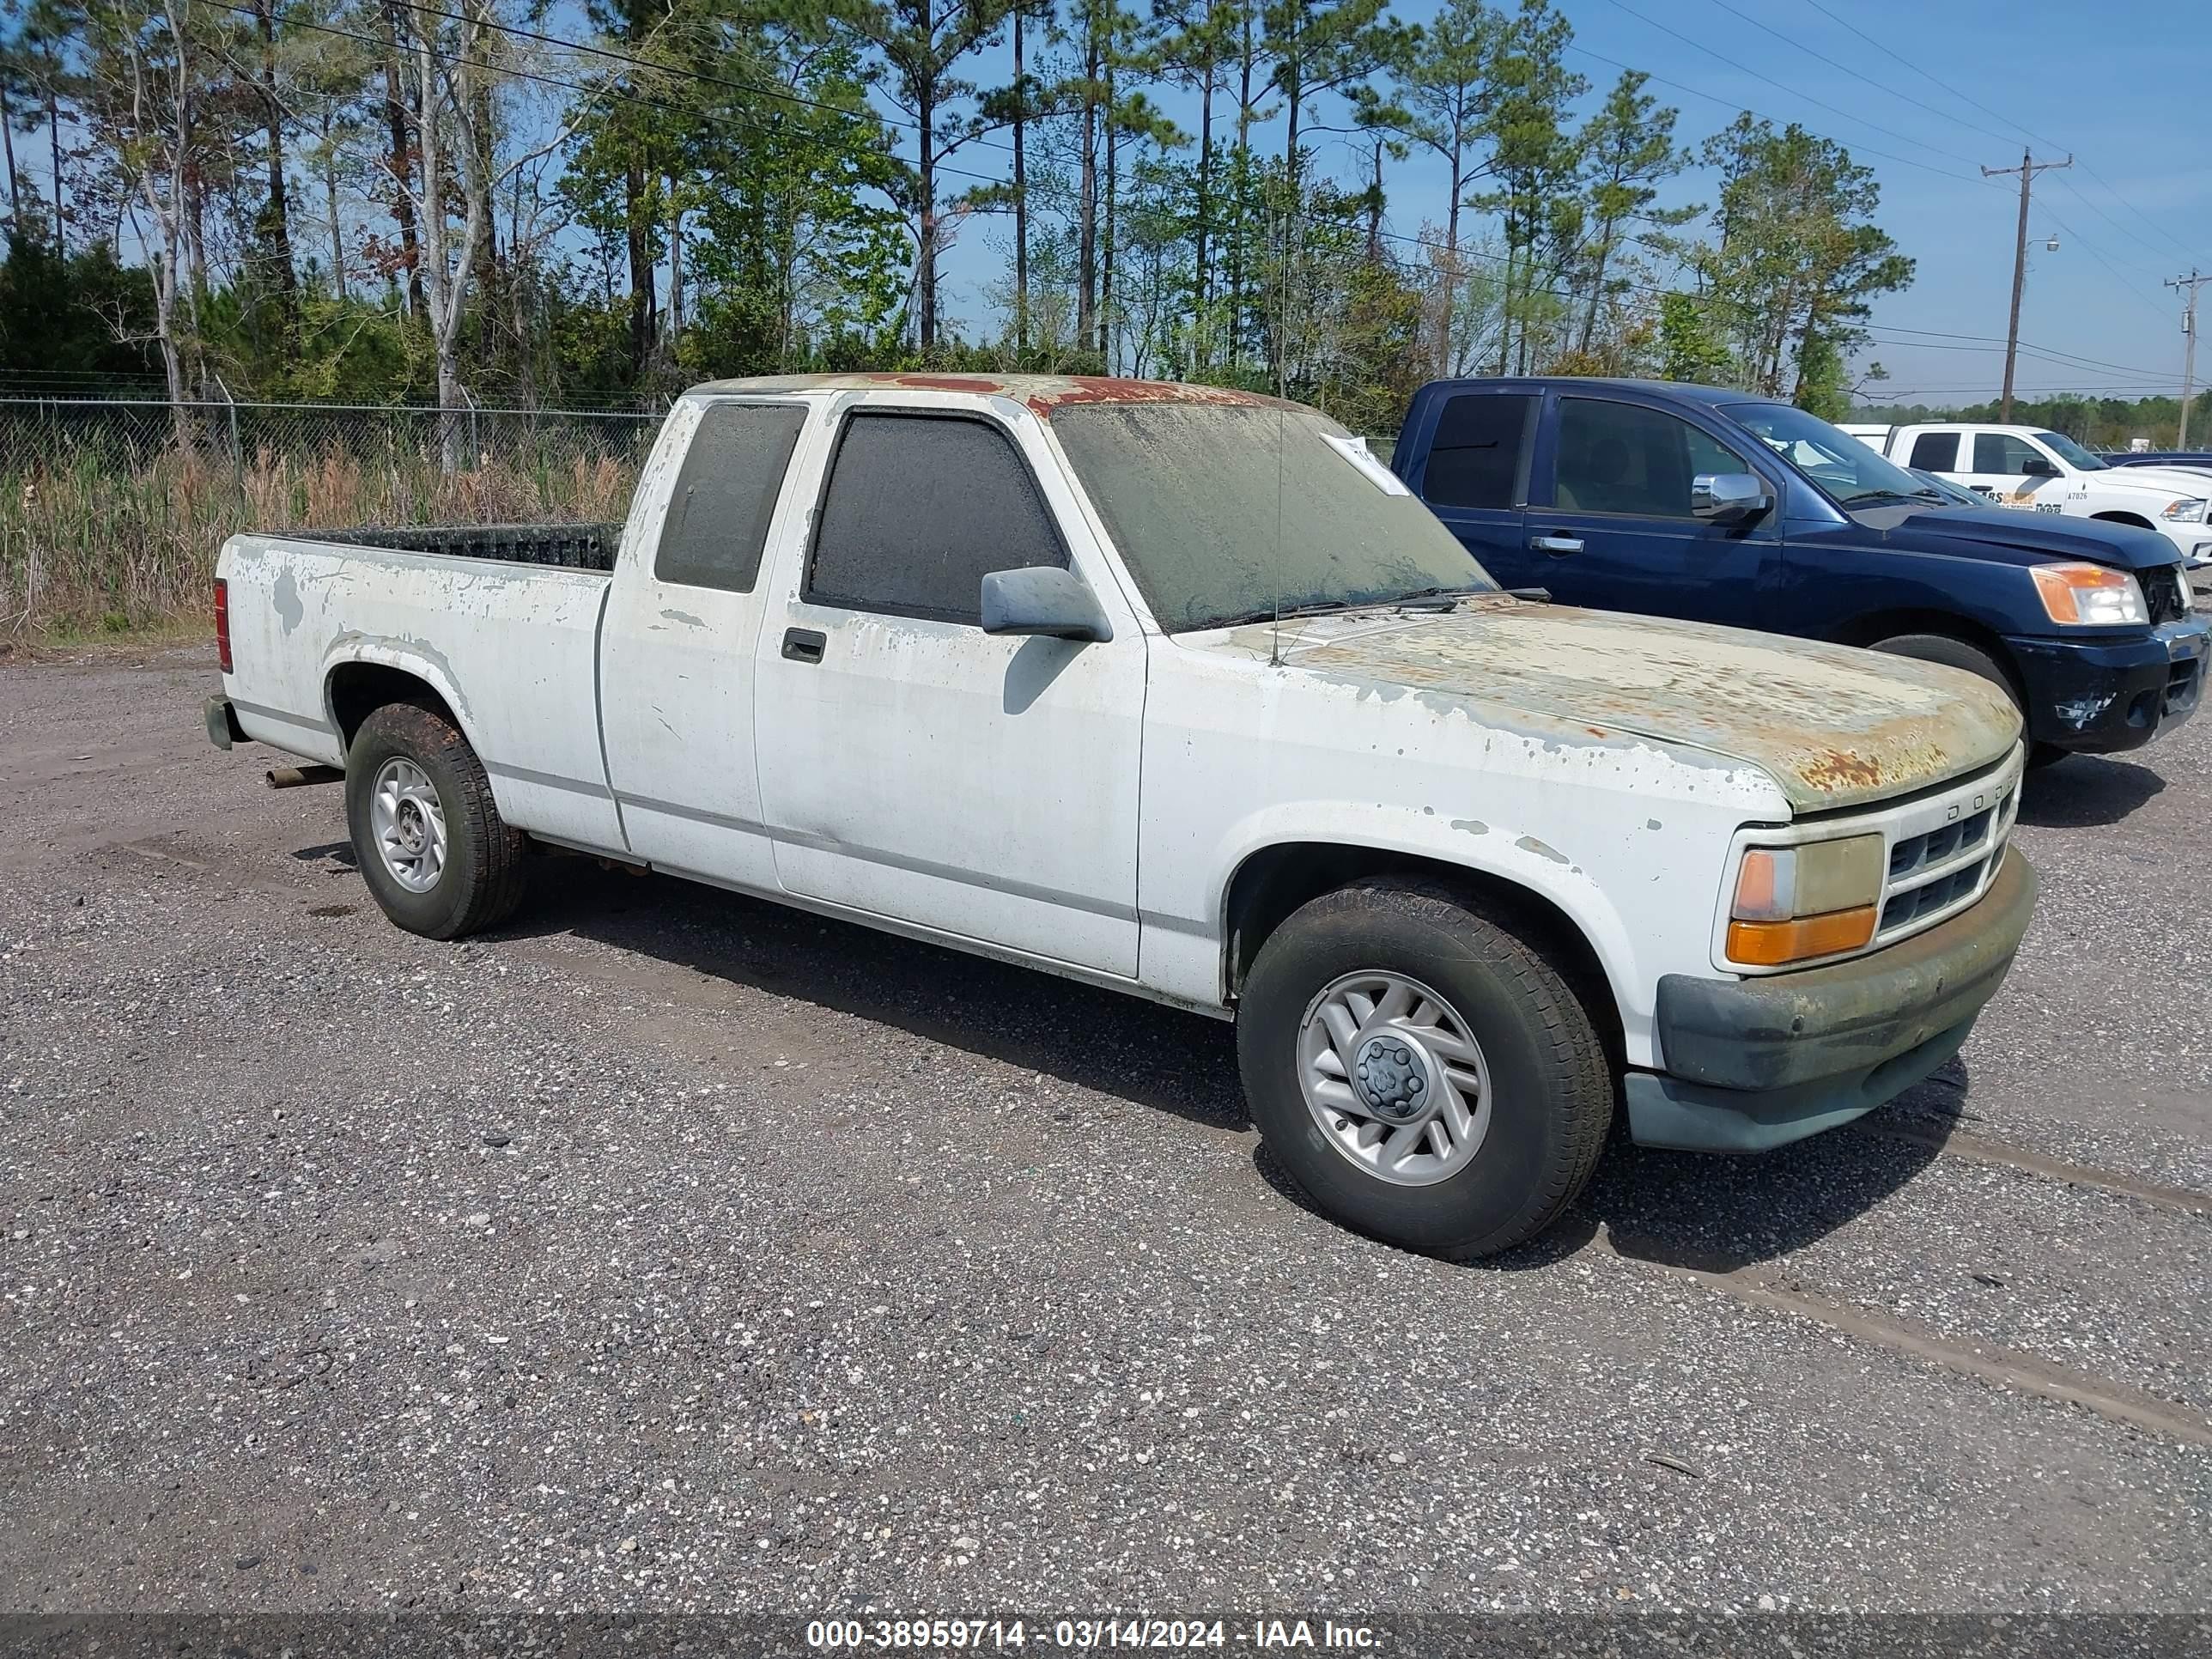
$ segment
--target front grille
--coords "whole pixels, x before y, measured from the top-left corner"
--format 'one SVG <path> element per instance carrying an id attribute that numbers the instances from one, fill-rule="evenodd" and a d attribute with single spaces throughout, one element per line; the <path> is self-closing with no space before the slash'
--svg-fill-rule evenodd
<path id="1" fill-rule="evenodd" d="M 1875 944 L 1887 944 L 1973 899 L 1983 888 L 2000 862 L 2017 808 L 2019 790 L 2015 781 L 1991 804 L 1987 788 L 1962 790 L 1948 801 L 1940 798 L 1912 811 L 1892 840 Z M 1960 811 L 1956 818 L 1937 819 L 1935 813 Z"/>
<path id="2" fill-rule="evenodd" d="M 2139 573 L 2139 579 L 2153 627 L 2183 619 L 2191 613 L 2191 592 L 2179 564 L 2156 568 Z"/>
<path id="3" fill-rule="evenodd" d="M 1920 835 L 1901 838 L 1892 846 L 1887 875 L 1892 884 L 1919 870 L 1943 862 L 1960 852 L 1977 847 L 1984 840 L 1999 808 L 1984 810 L 1967 818 Z"/>
<path id="4" fill-rule="evenodd" d="M 1989 860 L 1983 858 L 1920 885 L 1894 894 L 1885 902 L 1878 932 L 1884 933 L 1903 927 L 1923 917 L 1932 915 L 1976 890 Z"/>

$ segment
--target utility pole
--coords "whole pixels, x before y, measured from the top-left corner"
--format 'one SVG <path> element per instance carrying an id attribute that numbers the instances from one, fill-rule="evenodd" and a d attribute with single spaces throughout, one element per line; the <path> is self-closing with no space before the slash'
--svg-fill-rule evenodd
<path id="1" fill-rule="evenodd" d="M 2070 153 L 2063 161 L 2034 163 L 2031 152 L 2024 149 L 2022 162 L 2017 168 L 1993 168 L 1984 166 L 1981 170 L 1984 178 L 2019 173 L 2021 179 L 2020 207 L 2000 418 L 2001 423 L 2010 423 L 2013 412 L 2015 364 L 2024 280 L 2032 179 L 2038 172 L 2070 167 L 2073 161 Z"/>
<path id="2" fill-rule="evenodd" d="M 2193 373 L 2195 355 L 2197 290 L 2205 282 L 2212 282 L 2212 276 L 2200 275 L 2194 266 L 2188 276 L 2167 279 L 2163 285 L 2181 291 L 2185 297 L 2183 327 L 2185 338 L 2185 363 L 2177 448 L 2187 449 L 2190 406 L 2194 390 Z"/>

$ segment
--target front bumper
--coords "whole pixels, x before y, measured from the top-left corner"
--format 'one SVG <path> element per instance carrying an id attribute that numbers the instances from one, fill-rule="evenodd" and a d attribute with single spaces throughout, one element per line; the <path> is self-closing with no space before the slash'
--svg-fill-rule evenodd
<path id="1" fill-rule="evenodd" d="M 2075 752 L 2108 753 L 2136 748 L 2189 718 L 2203 698 L 2208 653 L 2212 652 L 2212 623 L 2191 615 L 2131 640 L 2075 640 L 2014 637 L 2007 641 L 2024 680 L 2029 733 L 2035 741 Z"/>
<path id="2" fill-rule="evenodd" d="M 2016 849 L 2010 849 L 1984 897 L 1954 917 L 1894 945 L 1833 966 L 1747 980 L 1714 980 L 1669 974 L 1659 982 L 1656 1021 L 1668 1073 L 1630 1073 L 1625 1085 L 1632 1137 L 1641 1145 L 1703 1152 L 1759 1152 L 1860 1117 L 1924 1079 L 1955 1054 L 2008 970 L 2029 921 L 2038 884 L 2033 869 Z"/>

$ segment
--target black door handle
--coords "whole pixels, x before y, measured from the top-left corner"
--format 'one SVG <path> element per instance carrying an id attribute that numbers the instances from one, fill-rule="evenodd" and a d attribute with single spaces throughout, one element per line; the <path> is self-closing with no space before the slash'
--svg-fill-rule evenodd
<path id="1" fill-rule="evenodd" d="M 782 640 L 781 654 L 785 659 L 808 664 L 819 664 L 823 659 L 827 637 L 823 631 L 791 628 L 786 630 Z"/>

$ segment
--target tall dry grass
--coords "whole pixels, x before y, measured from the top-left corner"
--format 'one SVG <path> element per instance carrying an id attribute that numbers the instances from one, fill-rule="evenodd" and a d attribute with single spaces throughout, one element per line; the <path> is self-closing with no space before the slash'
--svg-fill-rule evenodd
<path id="1" fill-rule="evenodd" d="M 538 462 L 478 457 L 477 465 L 447 474 L 431 459 L 397 452 L 369 462 L 336 447 L 306 454 L 264 449 L 237 467 L 228 458 L 173 447 L 135 465 L 88 449 L 18 460 L 0 453 L 0 640 L 91 632 L 119 633 L 205 614 L 216 554 L 232 533 L 375 525 L 606 521 L 623 517 L 636 468 L 630 461 L 600 453 Z"/>

